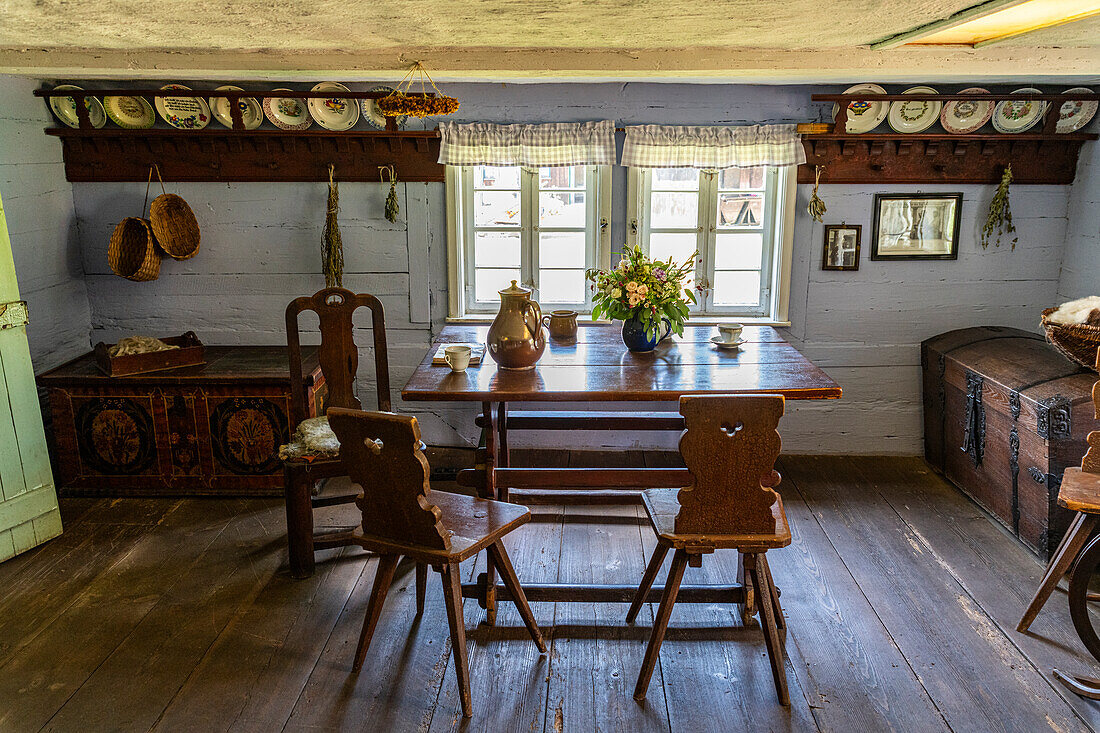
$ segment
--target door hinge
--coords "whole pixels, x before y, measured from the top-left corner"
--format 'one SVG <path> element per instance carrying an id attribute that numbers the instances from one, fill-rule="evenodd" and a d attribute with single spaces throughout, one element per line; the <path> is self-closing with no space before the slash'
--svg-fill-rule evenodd
<path id="1" fill-rule="evenodd" d="M 28 325 L 28 311 L 26 301 L 13 301 L 0 304 L 0 329 L 6 329 L 22 327 Z"/>

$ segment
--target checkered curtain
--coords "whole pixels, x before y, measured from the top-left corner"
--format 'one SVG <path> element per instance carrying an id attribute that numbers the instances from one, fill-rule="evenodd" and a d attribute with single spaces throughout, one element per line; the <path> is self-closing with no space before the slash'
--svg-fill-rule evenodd
<path id="1" fill-rule="evenodd" d="M 648 125 L 627 127 L 621 165 L 639 168 L 661 168 L 684 167 L 703 169 L 748 168 L 763 166 L 789 166 L 807 162 L 804 149 L 794 124 L 734 126 L 682 126 Z"/>
<path id="2" fill-rule="evenodd" d="M 613 165 L 615 160 L 614 120 L 573 123 L 521 124 L 465 123 L 441 122 L 438 127 L 442 138 L 438 163 L 450 165 L 538 166 Z"/>

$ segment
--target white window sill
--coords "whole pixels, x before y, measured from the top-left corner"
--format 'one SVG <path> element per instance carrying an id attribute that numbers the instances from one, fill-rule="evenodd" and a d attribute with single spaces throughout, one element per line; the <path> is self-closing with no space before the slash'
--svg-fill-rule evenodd
<path id="1" fill-rule="evenodd" d="M 730 323 L 739 323 L 745 325 L 763 325 L 777 327 L 788 327 L 792 324 L 788 321 L 778 321 L 765 317 L 744 317 L 708 315 L 704 316 L 690 316 L 685 325 L 706 326 L 711 326 Z M 461 316 L 450 316 L 446 319 L 447 323 L 478 325 L 488 325 L 493 322 L 495 315 L 483 314 L 472 314 Z M 584 327 L 606 327 L 614 325 L 612 321 L 605 320 L 593 321 L 584 314 L 579 314 L 578 319 L 578 325 Z"/>

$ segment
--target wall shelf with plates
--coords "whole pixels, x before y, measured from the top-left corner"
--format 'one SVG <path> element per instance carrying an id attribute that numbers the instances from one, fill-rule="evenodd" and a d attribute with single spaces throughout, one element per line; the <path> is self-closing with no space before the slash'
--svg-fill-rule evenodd
<path id="1" fill-rule="evenodd" d="M 158 165 L 164 180 L 194 182 L 328 182 L 330 164 L 334 165 L 338 182 L 383 182 L 379 167 L 393 165 L 401 182 L 443 182 L 445 169 L 438 162 L 440 139 L 436 130 L 399 130 L 391 117 L 384 130 L 248 129 L 242 116 L 243 104 L 228 104 L 233 128 L 210 125 L 203 129 L 94 127 L 83 98 L 119 96 L 156 99 L 167 97 L 225 98 L 232 102 L 242 98 L 293 98 L 302 100 L 331 98 L 334 92 L 155 89 L 66 89 L 34 91 L 37 97 L 74 97 L 77 125 L 45 129 L 46 133 L 61 139 L 67 180 L 74 182 L 147 181 L 152 164 Z M 339 92 L 339 97 L 354 100 L 379 99 L 387 92 Z"/>
<path id="2" fill-rule="evenodd" d="M 808 162 L 798 168 L 799 183 L 814 183 L 815 166 L 823 166 L 820 183 L 999 183 L 1006 165 L 1012 165 L 1014 183 L 1035 184 L 1070 184 L 1074 179 L 1079 151 L 1084 142 L 1098 139 L 1098 134 L 1081 132 L 1059 133 L 1055 131 L 1059 114 L 1047 114 L 1041 131 L 1016 133 L 904 133 L 846 132 L 848 105 L 853 102 L 964 102 L 995 103 L 1003 101 L 1044 102 L 1057 111 L 1064 102 L 1100 100 L 1100 95 L 1083 93 L 1070 96 L 1058 94 L 813 94 L 811 100 L 837 103 L 834 132 L 802 135 Z"/>

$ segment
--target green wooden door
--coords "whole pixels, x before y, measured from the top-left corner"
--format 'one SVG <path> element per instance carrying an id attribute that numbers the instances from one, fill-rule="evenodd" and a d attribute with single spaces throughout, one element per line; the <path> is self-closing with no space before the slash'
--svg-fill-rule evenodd
<path id="1" fill-rule="evenodd" d="M 20 302 L 11 247 L 2 203 L 0 199 L 0 562 L 58 535 L 62 530 L 55 489 L 48 456 L 25 326 L 26 316 L 25 306 Z"/>

